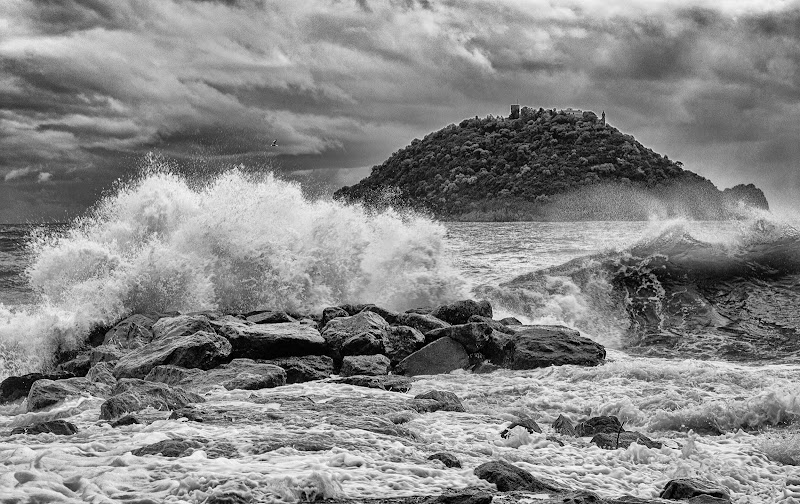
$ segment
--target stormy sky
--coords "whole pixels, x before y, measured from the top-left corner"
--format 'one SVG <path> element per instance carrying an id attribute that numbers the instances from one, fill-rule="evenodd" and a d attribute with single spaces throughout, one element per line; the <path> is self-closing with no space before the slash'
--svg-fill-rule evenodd
<path id="1" fill-rule="evenodd" d="M 795 209 L 800 185 L 800 1 L 533 0 L 319 0 L 297 1 L 237 0 L 5 0 L 0 3 L 0 223 L 66 219 L 86 209 L 118 179 L 133 176 L 145 163 L 150 151 L 190 172 L 216 170 L 241 163 L 253 170 L 275 169 L 311 185 L 333 187 L 354 183 L 410 140 L 467 117 L 507 114 L 511 102 L 539 107 L 605 110 L 609 123 L 723 187 L 750 181 L 763 188 L 775 209 Z"/>

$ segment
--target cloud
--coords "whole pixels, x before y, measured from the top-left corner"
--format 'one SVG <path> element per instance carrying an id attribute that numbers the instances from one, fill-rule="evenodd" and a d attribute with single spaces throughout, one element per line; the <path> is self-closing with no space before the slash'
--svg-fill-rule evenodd
<path id="1" fill-rule="evenodd" d="M 15 169 L 5 174 L 4 179 L 6 182 L 27 177 L 33 174 L 35 172 L 29 168 L 23 168 L 21 169 Z"/>
<path id="2" fill-rule="evenodd" d="M 37 182 L 40 183 L 44 183 L 49 182 L 52 178 L 52 174 L 47 172 L 40 172 L 37 177 Z"/>
<path id="3" fill-rule="evenodd" d="M 653 147 L 723 185 L 735 181 L 784 180 L 793 153 L 791 140 L 800 130 L 800 8 L 790 4 L 744 1 L 589 0 L 585 1 L 507 0 L 494 1 L 324 0 L 306 2 L 135 0 L 67 0 L 60 2 L 9 2 L 0 7 L 0 173 L 10 180 L 29 180 L 8 175 L 35 165 L 31 183 L 43 172 L 54 189 L 80 176 L 83 183 L 69 193 L 83 204 L 122 174 L 134 170 L 140 157 L 153 149 L 186 165 L 269 164 L 288 171 L 359 170 L 380 162 L 414 138 L 469 116 L 506 113 L 507 104 L 517 100 L 536 106 L 605 109 L 611 123 Z M 744 162 L 733 153 L 744 149 L 770 154 Z M 772 191 L 792 191 L 800 188 L 793 180 L 789 186 L 775 182 Z M 346 179 L 334 175 L 315 177 L 333 184 Z"/>

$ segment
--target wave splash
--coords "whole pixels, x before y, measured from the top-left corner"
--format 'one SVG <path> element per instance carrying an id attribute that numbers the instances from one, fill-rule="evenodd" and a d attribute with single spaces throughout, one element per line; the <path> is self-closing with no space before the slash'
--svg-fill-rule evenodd
<path id="1" fill-rule="evenodd" d="M 41 301 L 35 306 L 16 310 L 0 306 L 0 345 L 6 346 L 6 363 L 0 362 L 0 375 L 8 368 L 33 366 L 19 363 L 54 348 L 67 349 L 79 346 L 93 325 L 111 323 L 129 313 L 212 310 L 236 312 L 267 308 L 306 312 L 341 303 L 369 302 L 397 310 L 452 300 L 464 295 L 464 284 L 444 253 L 445 227 L 425 217 L 394 212 L 369 213 L 361 207 L 324 200 L 313 201 L 305 197 L 298 185 L 276 179 L 272 174 L 256 177 L 234 169 L 200 185 L 162 169 L 155 169 L 103 199 L 91 213 L 60 234 L 35 236 L 30 244 L 33 261 L 26 274 Z M 26 358 L 19 356 L 19 345 L 24 346 Z M 11 347 L 18 347 L 12 359 L 9 354 Z"/>
<path id="2" fill-rule="evenodd" d="M 758 215 L 742 223 L 701 223 L 682 221 L 655 224 L 653 230 L 635 245 L 623 251 L 610 251 L 570 261 L 562 265 L 523 275 L 498 287 L 484 286 L 479 289 L 482 295 L 511 311 L 517 311 L 534 320 L 567 323 L 606 345 L 658 356 L 709 357 L 736 360 L 800 360 L 800 317 L 793 308 L 800 303 L 800 232 L 790 225 Z"/>

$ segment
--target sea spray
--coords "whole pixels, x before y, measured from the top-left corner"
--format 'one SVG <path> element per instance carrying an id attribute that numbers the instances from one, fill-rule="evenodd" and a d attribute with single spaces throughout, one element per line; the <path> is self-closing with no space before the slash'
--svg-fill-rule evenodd
<path id="1" fill-rule="evenodd" d="M 55 349 L 77 348 L 94 324 L 109 324 L 130 313 L 209 310 L 240 312 L 263 308 L 310 312 L 341 303 L 371 302 L 395 310 L 440 303 L 465 296 L 463 283 L 444 252 L 445 227 L 424 217 L 388 210 L 378 213 L 328 200 L 307 200 L 298 185 L 282 181 L 272 175 L 253 176 L 234 169 L 200 185 L 164 170 L 153 170 L 101 200 L 89 214 L 60 233 L 35 235 L 30 246 L 32 259 L 27 275 L 40 300 L 38 305 L 22 310 L 3 309 L 0 313 L 0 339 L 6 360 L 19 361 L 22 348 L 29 359 L 39 363 Z M 33 368 L 5 362 L 0 377 L 19 367 Z"/>

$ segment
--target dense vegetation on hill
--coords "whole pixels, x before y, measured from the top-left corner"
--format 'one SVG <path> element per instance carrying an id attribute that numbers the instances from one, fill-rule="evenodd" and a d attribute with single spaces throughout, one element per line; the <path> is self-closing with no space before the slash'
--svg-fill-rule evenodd
<path id="1" fill-rule="evenodd" d="M 591 111 L 579 115 L 558 111 L 523 107 L 520 113 L 507 118 L 491 116 L 464 120 L 458 125 L 452 124 L 419 140 L 396 152 L 381 165 L 373 167 L 371 175 L 355 185 L 338 190 L 334 197 L 377 205 L 389 201 L 432 211 L 437 216 L 454 219 L 518 219 L 601 218 L 626 219 L 647 218 L 654 202 L 664 216 L 680 214 L 695 218 L 728 218 L 730 203 L 741 199 L 754 206 L 766 207 L 766 200 L 760 190 L 752 186 L 740 186 L 722 193 L 708 180 L 682 168 L 681 164 L 646 148 L 632 137 L 607 124 Z"/>

